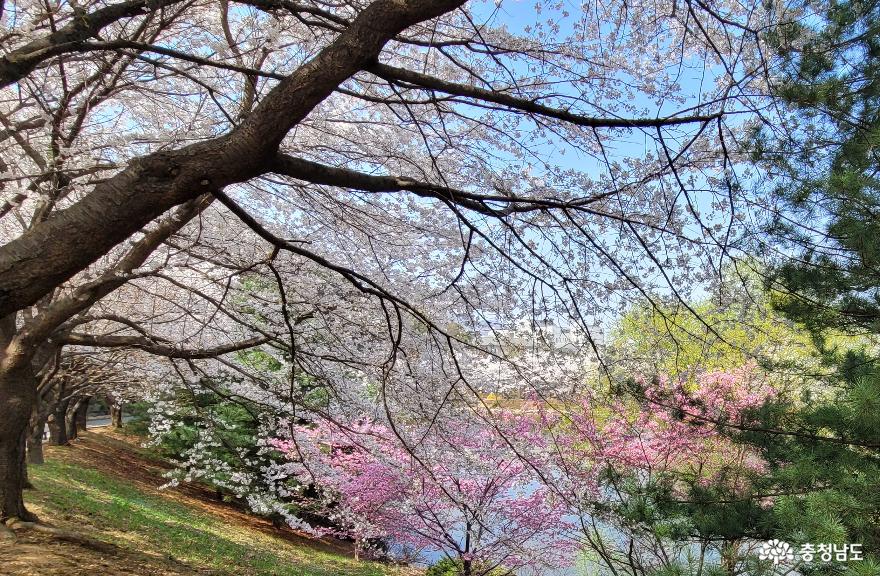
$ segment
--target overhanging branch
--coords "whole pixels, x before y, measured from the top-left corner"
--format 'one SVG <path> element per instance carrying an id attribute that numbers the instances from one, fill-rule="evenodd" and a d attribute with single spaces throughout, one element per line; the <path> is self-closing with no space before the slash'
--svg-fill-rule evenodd
<path id="1" fill-rule="evenodd" d="M 440 91 L 448 94 L 496 104 L 515 110 L 564 121 L 579 126 L 595 128 L 636 128 L 659 127 L 708 122 L 722 116 L 721 112 L 704 115 L 676 116 L 660 118 L 609 118 L 586 116 L 569 111 L 544 105 L 535 101 L 516 97 L 506 93 L 451 82 L 429 75 L 376 62 L 366 70 L 391 83 L 405 83 L 415 88 Z"/>
<path id="2" fill-rule="evenodd" d="M 201 359 L 212 358 L 226 354 L 252 348 L 269 342 L 270 338 L 263 336 L 255 337 L 231 344 L 201 349 L 187 349 L 161 343 L 155 340 L 140 336 L 112 335 L 94 335 L 78 333 L 71 333 L 58 339 L 66 344 L 73 345 L 108 348 L 135 348 L 154 355 L 170 358 L 191 359 Z"/>
<path id="3" fill-rule="evenodd" d="M 355 170 L 330 166 L 284 154 L 278 154 L 268 168 L 271 172 L 315 184 L 332 186 L 369 192 L 411 192 L 421 197 L 442 200 L 484 214 L 496 217 L 502 217 L 510 214 L 551 209 L 567 209 L 576 210 L 618 192 L 606 193 L 570 200 L 521 196 L 506 191 L 502 194 L 480 194 L 446 186 L 428 183 L 407 177 L 366 174 Z"/>
<path id="4" fill-rule="evenodd" d="M 102 29 L 119 20 L 145 14 L 177 3 L 182 0 L 131 0 L 117 4 L 111 5 L 88 14 L 75 8 L 73 17 L 68 24 L 47 35 L 32 41 L 27 44 L 0 57 L 0 87 L 4 87 L 25 77 L 43 62 L 55 56 L 77 50 L 77 45 L 91 37 L 97 36 Z"/>

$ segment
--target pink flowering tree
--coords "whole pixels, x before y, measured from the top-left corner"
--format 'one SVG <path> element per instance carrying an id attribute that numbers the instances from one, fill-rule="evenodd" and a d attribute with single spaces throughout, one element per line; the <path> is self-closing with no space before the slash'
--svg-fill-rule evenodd
<path id="1" fill-rule="evenodd" d="M 755 487 L 767 468 L 759 453 L 724 432 L 757 426 L 755 412 L 777 395 L 753 364 L 736 369 L 706 372 L 689 381 L 635 378 L 629 390 L 607 395 L 581 388 L 575 397 L 535 398 L 510 409 L 467 415 L 446 413 L 425 430 L 416 418 L 396 427 L 371 419 L 301 426 L 272 445 L 289 456 L 291 474 L 304 484 L 321 486 L 326 497 L 322 509 L 338 528 L 332 532 L 354 538 L 360 551 L 366 543 L 379 539 L 410 550 L 445 554 L 468 576 L 507 574 L 522 569 L 537 571 L 564 566 L 580 557 L 618 573 L 645 575 L 691 563 L 698 566 L 720 563 L 731 567 L 747 556 L 747 538 L 724 531 L 731 514 L 763 513 Z"/>
<path id="2" fill-rule="evenodd" d="M 751 365 L 736 369 L 703 373 L 691 383 L 659 377 L 650 382 L 643 378 L 634 379 L 632 394 L 601 400 L 591 393 L 583 394 L 575 408 L 552 414 L 545 404 L 539 404 L 543 423 L 557 431 L 556 445 L 562 448 L 563 458 L 582 465 L 575 467 L 595 484 L 597 468 L 610 465 L 621 470 L 641 471 L 647 474 L 670 472 L 706 483 L 718 480 L 720 475 L 735 469 L 741 473 L 734 476 L 732 489 L 745 489 L 749 475 L 764 472 L 764 464 L 758 455 L 718 432 L 725 427 L 736 429 L 749 426 L 749 413 L 774 397 L 775 393 L 756 373 Z"/>
<path id="3" fill-rule="evenodd" d="M 741 536 L 728 531 L 725 525 L 737 514 L 761 514 L 761 502 L 755 489 L 767 466 L 755 449 L 736 442 L 732 431 L 747 430 L 757 425 L 756 412 L 777 394 L 752 364 L 735 369 L 702 373 L 691 381 L 672 381 L 667 378 L 635 379 L 627 392 L 608 396 L 585 392 L 577 400 L 560 403 L 536 402 L 533 420 L 552 445 L 548 465 L 558 472 L 560 489 L 571 496 L 570 501 L 578 510 L 584 542 L 598 563 L 638 574 L 648 574 L 690 561 L 699 566 L 715 557 L 730 565 L 745 557 Z"/>
<path id="4" fill-rule="evenodd" d="M 456 563 L 465 576 L 503 575 L 524 568 L 536 570 L 564 565 L 570 562 L 578 545 L 571 538 L 574 526 L 564 519 L 567 509 L 563 502 L 540 482 L 533 467 L 515 454 L 494 428 L 472 422 L 458 422 L 454 430 L 424 434 L 412 449 L 404 449 L 399 437 L 387 425 L 364 421 L 346 426 L 326 423 L 298 430 L 295 438 L 276 441 L 276 445 L 301 466 L 299 473 L 324 487 L 328 494 L 327 510 L 334 523 L 360 546 L 369 539 L 383 538 L 402 548 L 425 553 L 439 553 Z"/>

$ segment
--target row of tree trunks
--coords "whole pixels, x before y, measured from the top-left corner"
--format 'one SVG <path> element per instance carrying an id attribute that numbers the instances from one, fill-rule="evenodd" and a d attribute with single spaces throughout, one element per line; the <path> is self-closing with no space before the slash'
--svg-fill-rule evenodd
<path id="1" fill-rule="evenodd" d="M 0 421 L 0 521 L 13 517 L 31 520 L 35 518 L 25 510 L 21 491 L 30 487 L 27 471 L 27 465 L 39 465 L 44 462 L 43 447 L 43 436 L 47 423 L 50 431 L 50 443 L 54 445 L 65 445 L 77 437 L 78 433 L 86 429 L 88 408 L 92 396 L 68 397 L 63 381 L 56 382 L 45 395 L 38 394 L 37 380 L 29 362 L 17 366 L 15 362 L 8 362 L 7 366 L 0 368 L 0 406 L 4 406 L 4 414 Z M 115 404 L 118 414 L 110 419 L 121 424 L 121 406 Z M 7 357 L 4 361 L 15 360 Z"/>
<path id="2" fill-rule="evenodd" d="M 43 451 L 43 443 L 44 430 L 48 424 L 49 430 L 49 444 L 58 446 L 67 445 L 69 441 L 77 438 L 78 433 L 87 429 L 87 413 L 91 397 L 84 397 L 74 401 L 66 399 L 41 405 L 34 411 L 27 438 L 27 463 L 40 465 L 44 462 Z M 107 402 L 110 409 L 110 425 L 114 428 L 121 428 L 123 424 L 123 404 L 115 403 L 109 397 Z"/>
<path id="3" fill-rule="evenodd" d="M 91 397 L 84 397 L 76 400 L 63 399 L 55 404 L 54 409 L 41 421 L 37 423 L 31 433 L 31 437 L 35 443 L 37 438 L 42 439 L 44 427 L 47 423 L 49 427 L 49 443 L 58 446 L 62 446 L 77 438 L 79 432 L 86 430 L 87 426 L 87 414 Z"/>

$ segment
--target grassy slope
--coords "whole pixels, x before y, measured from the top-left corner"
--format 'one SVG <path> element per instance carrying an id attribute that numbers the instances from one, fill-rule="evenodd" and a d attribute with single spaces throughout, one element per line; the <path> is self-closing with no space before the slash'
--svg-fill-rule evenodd
<path id="1" fill-rule="evenodd" d="M 345 546 L 311 541 L 287 531 L 276 530 L 261 520 L 251 518 L 230 506 L 210 501 L 205 491 L 197 489 L 157 491 L 161 478 L 161 468 L 145 459 L 138 465 L 141 454 L 108 433 L 90 433 L 73 447 L 51 449 L 45 465 L 32 468 L 31 479 L 37 490 L 27 493 L 28 504 L 44 519 L 61 527 L 80 526 L 80 531 L 93 537 L 114 543 L 123 549 L 182 562 L 198 571 L 208 568 L 213 575 L 280 575 L 368 575 L 403 574 L 397 568 L 369 562 L 358 562 L 346 554 Z M 125 473 L 134 467 L 137 471 L 130 479 Z"/>

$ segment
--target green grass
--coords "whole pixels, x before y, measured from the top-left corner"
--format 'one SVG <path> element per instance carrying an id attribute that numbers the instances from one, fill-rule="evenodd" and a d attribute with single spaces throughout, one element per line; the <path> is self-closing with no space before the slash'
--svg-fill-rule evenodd
<path id="1" fill-rule="evenodd" d="M 92 535 L 129 549 L 171 557 L 193 566 L 208 567 L 220 574 L 263 576 L 318 576 L 331 575 L 376 576 L 399 573 L 396 568 L 377 563 L 365 562 L 295 542 L 240 524 L 229 525 L 221 517 L 160 495 L 147 493 L 130 484 L 92 469 L 69 463 L 49 460 L 45 465 L 31 467 L 31 479 L 37 490 L 28 492 L 27 499 L 43 516 L 74 521 L 94 528 Z"/>

